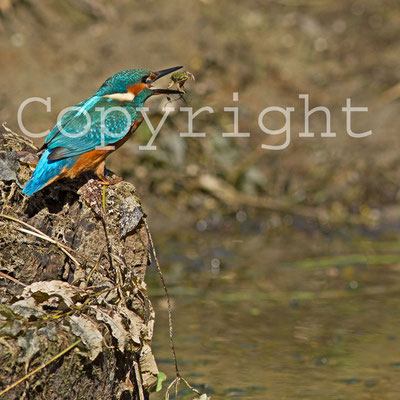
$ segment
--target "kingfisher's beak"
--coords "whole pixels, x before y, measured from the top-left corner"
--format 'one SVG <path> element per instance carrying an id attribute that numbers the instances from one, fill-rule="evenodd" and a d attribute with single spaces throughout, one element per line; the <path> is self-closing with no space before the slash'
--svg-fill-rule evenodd
<path id="1" fill-rule="evenodd" d="M 155 75 L 151 80 L 149 85 L 148 85 L 151 90 L 153 90 L 154 94 L 181 94 L 182 92 L 178 90 L 166 89 L 160 89 L 152 87 L 151 83 L 155 82 L 157 80 L 162 77 L 171 73 L 183 67 L 184 66 L 176 66 L 178 67 L 174 67 L 155 72 L 152 73 Z"/>

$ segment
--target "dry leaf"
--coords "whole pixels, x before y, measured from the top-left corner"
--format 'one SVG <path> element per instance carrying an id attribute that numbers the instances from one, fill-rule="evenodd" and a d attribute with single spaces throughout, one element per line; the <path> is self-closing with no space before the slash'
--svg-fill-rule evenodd
<path id="1" fill-rule="evenodd" d="M 119 351 L 123 352 L 127 341 L 130 336 L 129 332 L 127 332 L 124 326 L 123 321 L 120 315 L 112 311 L 105 311 L 98 307 L 93 307 L 93 309 L 96 309 L 96 318 L 98 321 L 102 321 L 106 323 L 111 329 L 112 336 L 117 339 Z"/>
<path id="2" fill-rule="evenodd" d="M 101 333 L 98 329 L 95 323 L 88 317 L 84 315 L 72 315 L 69 319 L 69 321 L 72 333 L 82 339 L 82 341 L 89 350 L 90 354 L 90 359 L 93 361 L 99 354 L 102 350 L 103 337 Z"/>

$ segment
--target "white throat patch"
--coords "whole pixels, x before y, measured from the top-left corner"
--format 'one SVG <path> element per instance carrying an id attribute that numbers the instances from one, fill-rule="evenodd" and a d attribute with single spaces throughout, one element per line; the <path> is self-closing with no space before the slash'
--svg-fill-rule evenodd
<path id="1" fill-rule="evenodd" d="M 116 93 L 108 95 L 104 95 L 103 97 L 106 97 L 120 101 L 127 101 L 132 102 L 135 97 L 136 96 L 132 93 L 128 92 L 124 93 Z"/>

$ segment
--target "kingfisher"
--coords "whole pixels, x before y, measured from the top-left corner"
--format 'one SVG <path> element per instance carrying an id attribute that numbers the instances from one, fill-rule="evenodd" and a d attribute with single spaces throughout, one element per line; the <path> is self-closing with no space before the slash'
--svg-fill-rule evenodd
<path id="1" fill-rule="evenodd" d="M 182 94 L 182 90 L 164 89 L 156 88 L 152 85 L 156 80 L 183 67 L 179 66 L 154 72 L 149 70 L 139 69 L 124 70 L 108 78 L 93 96 L 67 109 L 45 140 L 44 144 L 40 150 L 41 156 L 32 176 L 24 188 L 22 193 L 30 196 L 58 179 L 65 178 L 73 179 L 83 172 L 93 171 L 101 184 L 110 185 L 120 182 L 122 178 L 108 179 L 105 175 L 105 159 L 129 139 L 143 121 L 143 115 L 141 109 L 147 99 L 154 95 L 167 94 Z"/>

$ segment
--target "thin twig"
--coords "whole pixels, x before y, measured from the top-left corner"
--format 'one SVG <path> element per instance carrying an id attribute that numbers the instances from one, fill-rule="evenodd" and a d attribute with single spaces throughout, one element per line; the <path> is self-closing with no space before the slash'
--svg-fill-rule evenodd
<path id="1" fill-rule="evenodd" d="M 0 271 L 0 276 L 4 276 L 3 277 L 12 281 L 16 283 L 25 287 L 27 286 L 27 285 L 21 282 L 15 278 L 8 275 L 8 274 L 1 272 Z"/>
<path id="2" fill-rule="evenodd" d="M 38 147 L 35 146 L 31 140 L 26 137 L 23 137 L 14 132 L 9 128 L 5 125 L 8 123 L 4 122 L 2 124 L 3 129 L 4 128 L 7 133 L 6 135 L 3 134 L 4 136 L 13 138 L 13 139 L 22 144 L 26 145 L 26 142 L 28 142 L 31 147 L 36 150 L 38 150 Z"/>
<path id="3" fill-rule="evenodd" d="M 178 392 L 177 394 L 179 382 L 182 380 L 184 382 L 187 387 L 200 396 L 203 394 L 189 384 L 187 380 L 181 376 L 177 377 L 170 383 L 170 384 L 167 389 L 165 396 L 165 400 L 169 400 L 169 392 L 171 388 L 175 385 L 175 396 L 177 399 L 178 394 Z"/>
<path id="4" fill-rule="evenodd" d="M 30 230 L 23 228 L 17 228 L 17 230 L 21 232 L 30 234 L 36 237 L 40 238 L 49 242 L 56 245 L 62 251 L 68 256 L 69 256 L 74 263 L 78 266 L 80 266 L 80 263 L 65 249 L 61 246 L 59 246 L 57 241 L 56 241 L 50 237 L 44 234 L 39 234 L 31 230 Z"/>
<path id="5" fill-rule="evenodd" d="M 23 221 L 11 216 L 3 214 L 0 214 L 0 217 L 19 223 L 33 231 L 42 236 L 42 239 L 49 240 L 57 246 L 72 259 L 74 258 L 68 252 L 72 252 L 81 257 L 87 261 L 91 262 L 92 260 L 84 255 L 73 249 L 53 239 L 52 238 L 33 226 Z M 80 263 L 77 264 L 80 265 Z"/>
<path id="6" fill-rule="evenodd" d="M 181 380 L 185 383 L 187 387 L 199 395 L 201 395 L 201 393 L 196 389 L 188 383 L 188 382 L 184 377 L 180 377 Z"/>
<path id="7" fill-rule="evenodd" d="M 175 385 L 175 399 L 179 398 L 178 397 L 178 386 L 181 379 L 186 385 L 186 386 L 199 395 L 201 395 L 201 393 L 187 382 L 187 380 L 180 375 L 175 348 L 173 336 L 173 328 L 172 313 L 170 297 L 168 291 L 165 280 L 163 276 L 156 252 L 154 244 L 146 218 L 143 218 L 147 233 L 150 243 L 153 255 L 157 268 L 163 287 L 166 296 L 167 302 L 168 314 L 169 332 L 171 348 L 173 356 L 175 369 L 175 378 L 168 387 L 165 396 L 165 400 L 169 400 L 169 392 L 171 388 Z"/>
<path id="8" fill-rule="evenodd" d="M 90 296 L 80 305 L 79 306 L 71 305 L 69 311 L 60 311 L 55 314 L 56 315 L 51 315 L 47 317 L 45 317 L 40 321 L 31 321 L 27 322 L 27 325 L 37 325 L 37 323 L 42 324 L 44 324 L 50 321 L 55 321 L 55 320 L 67 317 L 73 314 L 77 311 L 81 310 L 89 304 L 91 300 L 95 299 L 99 296 L 107 292 L 112 290 L 117 289 L 117 287 L 113 287 L 111 288 L 107 288 Z"/>
<path id="9" fill-rule="evenodd" d="M 102 206 L 104 214 L 106 214 L 106 186 L 104 183 L 102 190 Z"/>
<path id="10" fill-rule="evenodd" d="M 175 390 L 177 390 L 179 382 L 179 377 L 175 377 L 175 379 L 171 382 L 166 391 L 165 396 L 165 400 L 169 400 L 169 392 L 171 388 L 175 385 Z M 177 398 L 177 393 L 175 393 L 175 397 Z"/>
<path id="11" fill-rule="evenodd" d="M 111 270 L 114 270 L 113 266 L 112 257 L 112 248 L 111 243 L 108 236 L 107 226 L 106 222 L 105 203 L 103 203 L 104 211 L 103 215 L 101 217 L 103 228 L 105 235 L 106 242 L 108 253 L 109 258 L 109 262 Z M 105 192 L 103 192 L 104 194 L 105 197 Z M 104 188 L 103 191 L 105 190 Z"/>
<path id="12" fill-rule="evenodd" d="M 81 342 L 82 342 L 82 339 L 79 339 L 71 345 L 46 362 L 34 370 L 27 374 L 23 377 L 16 381 L 0 392 L 0 396 L 4 394 L 36 373 L 43 369 L 50 364 L 68 352 L 76 346 Z"/>
<path id="13" fill-rule="evenodd" d="M 103 247 L 98 258 L 97 262 L 90 272 L 87 278 L 85 287 L 87 290 L 88 285 L 92 275 L 97 268 L 99 264 L 104 251 L 105 246 L 103 246 Z"/>
<path id="14" fill-rule="evenodd" d="M 169 332 L 171 348 L 173 355 L 175 369 L 176 377 L 180 377 L 180 374 L 178 366 L 175 348 L 173 336 L 173 332 L 172 313 L 170 297 L 168 291 L 165 280 L 163 276 L 157 256 L 153 240 L 147 223 L 147 219 L 144 217 L 144 222 L 151 246 L 152 252 L 163 287 L 166 296 L 168 309 Z"/>

